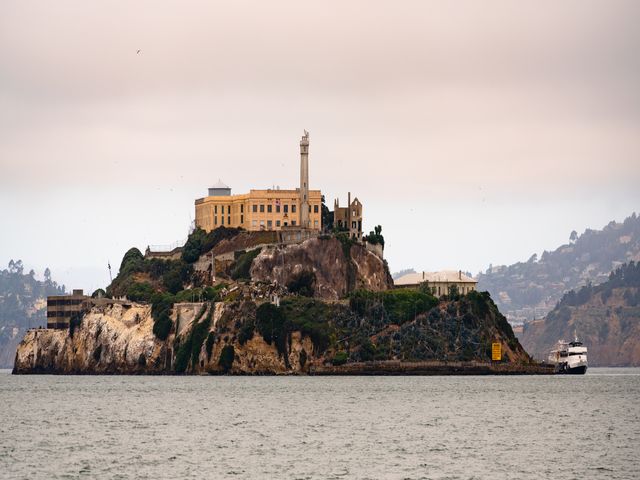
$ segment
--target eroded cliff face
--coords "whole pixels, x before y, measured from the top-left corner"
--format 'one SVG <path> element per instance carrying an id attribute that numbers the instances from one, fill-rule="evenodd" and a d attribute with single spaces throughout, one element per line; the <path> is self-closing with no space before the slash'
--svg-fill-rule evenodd
<path id="1" fill-rule="evenodd" d="M 212 304 L 181 304 L 174 306 L 174 327 L 180 333 L 170 335 L 165 342 L 154 337 L 150 306 L 133 304 L 128 309 L 119 304 L 93 308 L 73 330 L 29 330 L 18 347 L 15 358 L 14 373 L 91 374 L 171 374 L 175 373 L 210 374 L 279 374 L 304 372 L 314 353 L 313 344 L 308 337 L 303 338 L 300 332 L 292 332 L 287 351 L 283 356 L 278 352 L 276 346 L 267 344 L 257 331 L 249 340 L 239 343 L 238 328 L 246 312 L 242 310 L 247 304 L 217 302 Z M 213 340 L 209 352 L 205 341 L 190 350 L 196 350 L 195 362 L 190 361 L 184 370 L 176 371 L 176 358 L 182 344 L 188 342 L 196 325 L 201 324 L 209 314 L 210 322 L 205 332 L 206 339 L 210 334 Z M 223 348 L 228 345 L 234 347 L 234 359 L 230 369 L 222 367 L 219 361 Z M 186 353 L 191 357 L 191 351 Z"/>
<path id="2" fill-rule="evenodd" d="M 336 300 L 344 297 L 356 288 L 364 288 L 374 291 L 382 291 L 393 287 L 393 281 L 383 260 L 360 244 L 351 245 L 347 248 L 349 256 L 345 255 L 345 249 L 338 239 L 332 237 L 310 239 L 300 244 L 267 247 L 254 259 L 250 272 L 252 281 L 276 282 L 285 286 L 303 271 L 312 271 L 315 277 L 315 297 L 331 300 Z"/>
<path id="3" fill-rule="evenodd" d="M 122 374 L 147 373 L 162 373 L 166 367 L 166 345 L 155 337 L 152 331 L 153 325 L 149 306 L 133 304 L 128 308 L 118 303 L 94 308 L 82 318 L 81 323 L 72 330 L 29 330 L 17 349 L 14 369 L 14 373 L 118 373 Z"/>

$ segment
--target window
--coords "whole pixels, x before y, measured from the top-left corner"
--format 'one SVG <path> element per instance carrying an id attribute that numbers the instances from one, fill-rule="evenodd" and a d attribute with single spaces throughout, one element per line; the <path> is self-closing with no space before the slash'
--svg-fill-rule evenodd
<path id="1" fill-rule="evenodd" d="M 356 210 L 353 210 L 353 215 L 355 218 L 356 214 Z"/>
<path id="2" fill-rule="evenodd" d="M 276 220 L 276 227 L 280 227 L 281 226 L 281 222 L 280 220 Z"/>
<path id="3" fill-rule="evenodd" d="M 267 213 L 272 213 L 272 205 L 267 205 Z"/>
<path id="4" fill-rule="evenodd" d="M 240 207 L 240 213 L 244 213 L 244 204 L 241 204 Z"/>
<path id="5" fill-rule="evenodd" d="M 243 224 L 244 222 L 244 217 L 241 213 L 240 218 L 240 223 Z"/>
<path id="6" fill-rule="evenodd" d="M 227 213 L 230 214 L 231 212 L 231 205 L 228 205 L 227 208 Z"/>
<path id="7" fill-rule="evenodd" d="M 267 223 L 267 225 L 268 229 L 272 229 L 272 220 L 268 220 Z"/>
<path id="8" fill-rule="evenodd" d="M 318 220 L 315 220 L 314 223 L 314 227 L 317 228 L 318 228 Z"/>
<path id="9" fill-rule="evenodd" d="M 223 215 L 219 218 L 221 218 L 221 225 L 224 225 L 224 217 Z"/>
<path id="10" fill-rule="evenodd" d="M 288 205 L 285 204 L 283 207 L 283 210 L 286 215 L 288 212 Z"/>
<path id="11" fill-rule="evenodd" d="M 296 226 L 296 222 L 294 219 L 291 223 L 292 226 Z"/>
<path id="12" fill-rule="evenodd" d="M 296 213 L 296 205 L 294 204 L 292 205 L 291 206 L 291 211 L 292 213 Z"/>
<path id="13" fill-rule="evenodd" d="M 357 225 L 355 221 L 353 221 L 352 224 L 352 228 L 355 229 L 356 229 L 356 225 Z"/>
<path id="14" fill-rule="evenodd" d="M 255 227 L 257 226 L 257 222 L 256 220 L 252 220 L 252 226 Z"/>
<path id="15" fill-rule="evenodd" d="M 215 205 L 214 208 L 214 213 L 217 214 L 217 205 Z"/>
<path id="16" fill-rule="evenodd" d="M 265 209 L 264 207 L 265 207 L 262 203 L 260 206 L 260 213 L 264 213 Z"/>
<path id="17" fill-rule="evenodd" d="M 214 225 L 217 225 L 217 216 L 214 216 Z"/>
<path id="18" fill-rule="evenodd" d="M 275 207 L 276 209 L 276 213 L 280 213 L 280 205 L 278 204 L 277 203 Z"/>
<path id="19" fill-rule="evenodd" d="M 284 226 L 287 226 L 288 224 L 289 223 L 285 221 L 284 224 Z"/>
<path id="20" fill-rule="evenodd" d="M 253 213 L 257 213 L 257 205 L 254 204 L 252 207 L 252 209 Z"/>
<path id="21" fill-rule="evenodd" d="M 319 208 L 318 205 L 314 205 L 313 208 L 313 212 L 317 214 L 319 212 Z"/>
<path id="22" fill-rule="evenodd" d="M 228 216 L 227 225 L 230 225 L 231 223 L 231 218 L 232 217 Z"/>
<path id="23" fill-rule="evenodd" d="M 310 204 L 309 206 L 309 213 L 313 212 L 312 211 L 312 208 Z"/>

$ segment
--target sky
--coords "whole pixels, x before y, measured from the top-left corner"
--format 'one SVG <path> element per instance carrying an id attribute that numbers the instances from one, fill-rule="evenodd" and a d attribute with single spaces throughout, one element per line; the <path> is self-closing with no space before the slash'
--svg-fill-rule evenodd
<path id="1" fill-rule="evenodd" d="M 363 202 L 365 231 L 381 224 L 386 241 L 385 254 L 392 271 L 412 267 L 418 270 L 460 269 L 475 273 L 492 265 L 511 264 L 568 242 L 570 231 L 597 228 L 640 211 L 640 1 L 369 1 L 55 1 L 3 0 L 0 11 L 0 267 L 18 258 L 40 275 L 47 266 L 58 283 L 91 291 L 109 284 L 108 262 L 116 271 L 127 248 L 170 244 L 185 239 L 194 216 L 194 201 L 220 178 L 236 193 L 275 185 L 294 189 L 299 181 L 299 141 L 304 128 L 310 131 L 310 188 L 321 189 L 331 207 L 336 196 L 344 203 L 349 191 Z"/>

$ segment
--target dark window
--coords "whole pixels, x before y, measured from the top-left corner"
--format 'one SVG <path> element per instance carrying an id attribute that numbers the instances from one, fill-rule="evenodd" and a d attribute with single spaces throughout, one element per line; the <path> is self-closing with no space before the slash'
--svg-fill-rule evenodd
<path id="1" fill-rule="evenodd" d="M 240 222 L 241 224 L 244 223 L 244 217 L 242 214 L 240 217 Z"/>
<path id="2" fill-rule="evenodd" d="M 217 205 L 215 205 L 214 208 L 214 213 L 217 214 Z"/>
<path id="3" fill-rule="evenodd" d="M 291 211 L 292 213 L 296 213 L 296 205 L 294 204 L 292 205 L 291 206 Z"/>
<path id="4" fill-rule="evenodd" d="M 267 225 L 268 229 L 271 229 L 272 227 L 272 220 L 267 220 Z"/>
<path id="5" fill-rule="evenodd" d="M 280 213 L 280 206 L 278 203 L 275 208 L 276 208 L 276 213 Z"/>
<path id="6" fill-rule="evenodd" d="M 243 213 L 244 213 L 244 204 L 241 204 L 240 207 L 240 212 Z"/>
<path id="7" fill-rule="evenodd" d="M 281 222 L 280 220 L 276 220 L 276 226 L 279 227 L 281 226 Z"/>
<path id="8" fill-rule="evenodd" d="M 296 226 L 296 222 L 294 219 L 291 223 L 292 226 Z"/>
<path id="9" fill-rule="evenodd" d="M 231 223 L 231 218 L 229 215 L 228 218 L 227 224 L 230 225 Z"/>
<path id="10" fill-rule="evenodd" d="M 265 209 L 264 208 L 265 206 L 261 204 L 260 207 L 260 213 L 264 213 Z"/>
<path id="11" fill-rule="evenodd" d="M 318 205 L 314 205 L 313 207 L 314 213 L 318 213 L 319 212 L 319 208 Z"/>
<path id="12" fill-rule="evenodd" d="M 257 205 L 253 205 L 252 207 L 253 213 L 257 213 Z"/>
<path id="13" fill-rule="evenodd" d="M 272 205 L 267 205 L 267 213 L 272 213 Z"/>
<path id="14" fill-rule="evenodd" d="M 285 204 L 283 207 L 283 210 L 285 214 L 288 213 L 288 205 Z"/>
<path id="15" fill-rule="evenodd" d="M 219 217 L 221 218 L 221 225 L 224 225 L 224 216 Z"/>

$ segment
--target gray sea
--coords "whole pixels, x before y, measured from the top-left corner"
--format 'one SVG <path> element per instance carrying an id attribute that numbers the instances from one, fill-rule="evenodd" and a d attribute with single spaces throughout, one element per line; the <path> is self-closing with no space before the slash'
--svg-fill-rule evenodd
<path id="1" fill-rule="evenodd" d="M 7 371 L 0 372 L 0 479 L 55 479 L 59 478 L 140 479 L 226 478 L 243 479 L 468 479 L 640 479 L 640 369 L 591 369 L 585 376 L 523 377 L 486 376 L 480 377 L 138 377 L 116 376 L 13 376 Z"/>

